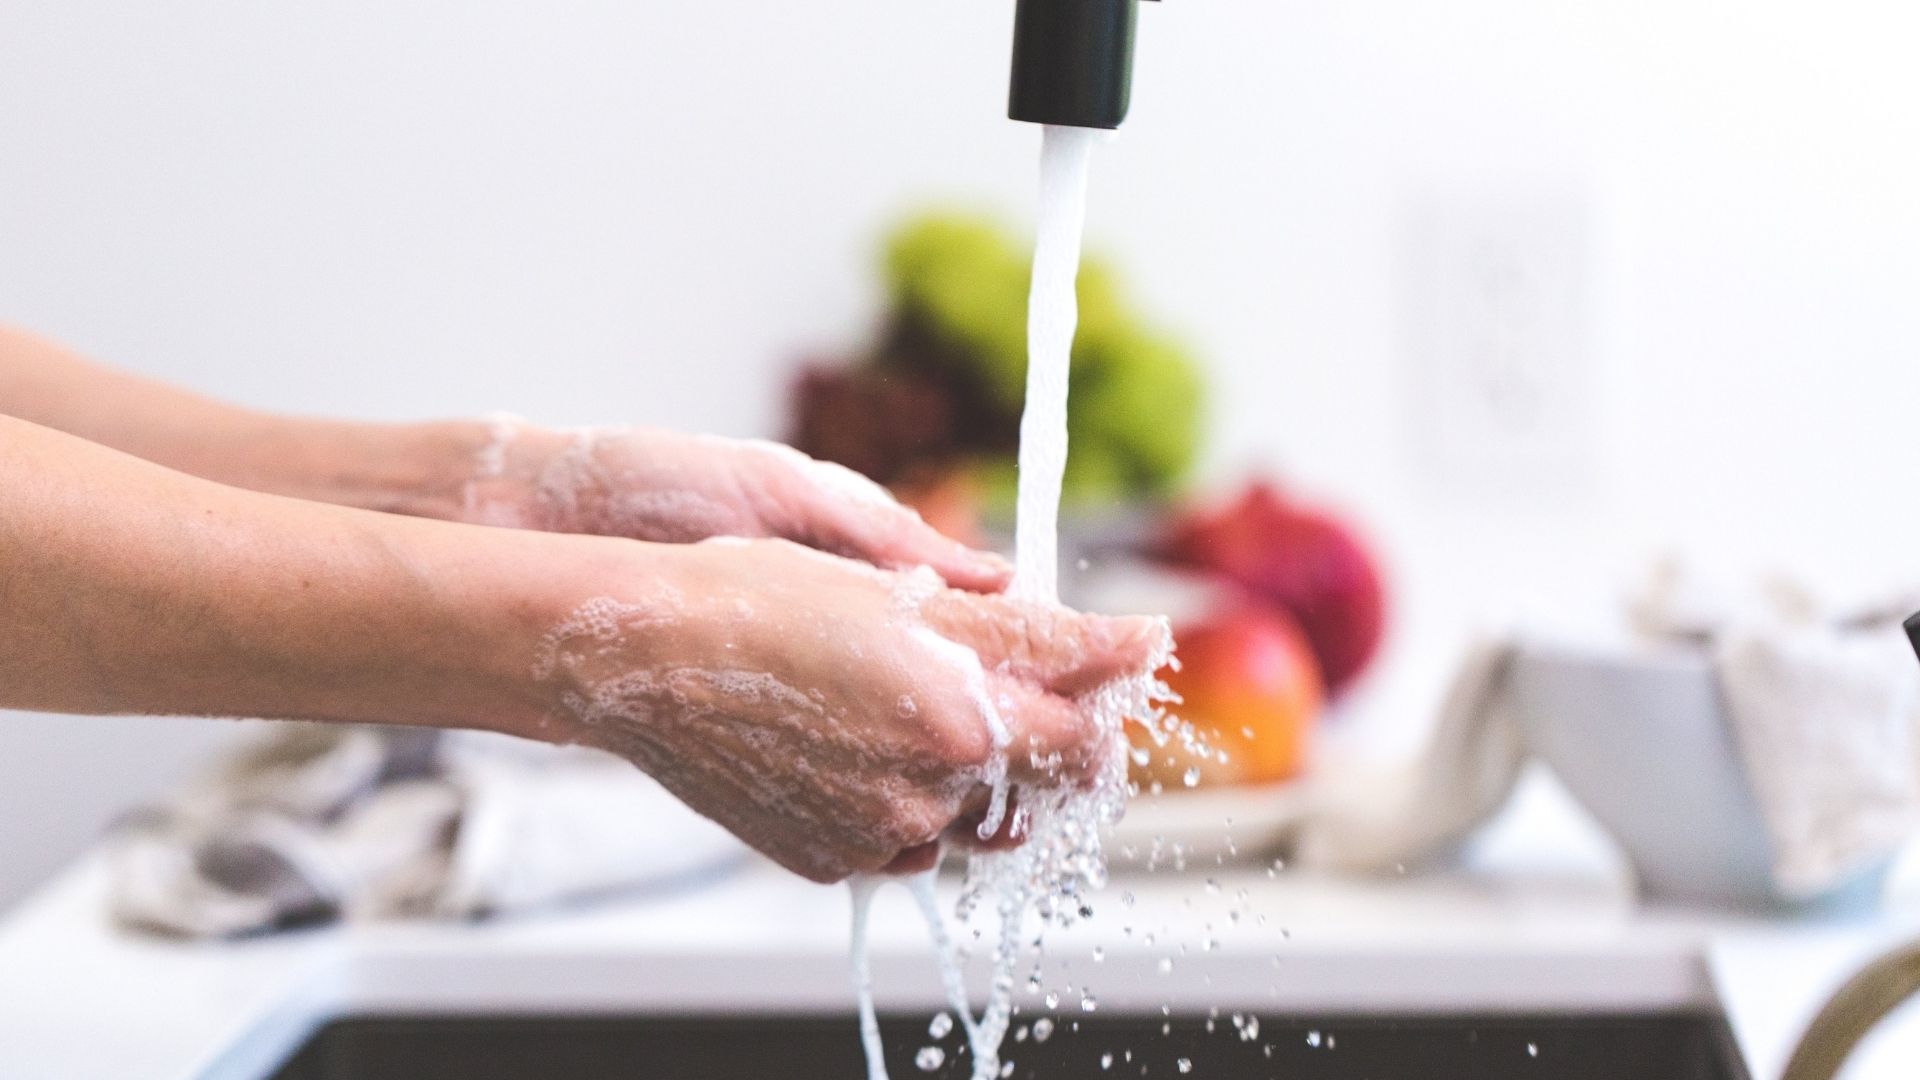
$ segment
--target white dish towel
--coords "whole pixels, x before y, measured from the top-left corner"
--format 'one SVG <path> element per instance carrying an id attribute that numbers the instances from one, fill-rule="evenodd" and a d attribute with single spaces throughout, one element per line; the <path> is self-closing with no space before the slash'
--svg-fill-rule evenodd
<path id="1" fill-rule="evenodd" d="M 1895 594 L 1885 603 L 1850 605 L 1817 602 L 1807 591 L 1778 582 L 1729 592 L 1670 563 L 1657 569 L 1629 607 L 1636 630 L 1653 645 L 1701 649 L 1713 664 L 1726 717 L 1768 831 L 1774 881 L 1781 897 L 1813 898 L 1896 854 L 1920 829 L 1920 667 L 1900 627 L 1900 617 L 1920 606 L 1920 595 Z M 1302 862 L 1355 870 L 1377 870 L 1432 861 L 1447 855 L 1504 806 L 1531 753 L 1506 684 L 1518 646 L 1506 637 L 1472 647 L 1447 697 L 1426 753 L 1391 786 L 1371 777 L 1364 792 L 1330 792 L 1330 803 L 1303 827 L 1295 856 Z M 1382 806 L 1377 793 L 1384 788 L 1402 793 Z"/>
<path id="2" fill-rule="evenodd" d="M 1812 897 L 1897 853 L 1920 826 L 1920 666 L 1900 624 L 1920 601 L 1920 595 L 1895 593 L 1882 603 L 1844 604 L 1821 600 L 1795 583 L 1772 579 L 1746 592 L 1726 592 L 1670 563 L 1657 569 L 1633 610 L 1639 632 L 1657 640 L 1690 642 L 1709 651 L 1718 677 L 1724 706 L 1769 833 L 1775 881 L 1785 897 Z"/>
<path id="3" fill-rule="evenodd" d="M 123 924 L 182 937 L 234 937 L 320 921 L 417 916 L 468 918 L 530 910 L 600 895 L 697 881 L 745 861 L 746 849 L 719 827 L 695 814 L 627 763 L 591 750 L 558 748 L 484 733 L 289 724 L 157 807 L 130 816 L 110 839 L 111 907 Z"/>

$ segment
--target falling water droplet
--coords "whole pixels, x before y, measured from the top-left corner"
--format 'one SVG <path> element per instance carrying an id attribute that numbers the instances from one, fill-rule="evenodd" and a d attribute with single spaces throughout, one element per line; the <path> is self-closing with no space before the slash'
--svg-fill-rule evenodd
<path id="1" fill-rule="evenodd" d="M 1183 1057 L 1177 1060 L 1176 1064 L 1179 1072 L 1183 1074 L 1191 1073 L 1193 1066 L 1190 1059 Z"/>
<path id="2" fill-rule="evenodd" d="M 944 1038 L 952 1031 L 953 1019 L 949 1013 L 943 1011 L 935 1015 L 930 1022 L 928 1032 L 930 1037 L 936 1039 Z"/>
<path id="3" fill-rule="evenodd" d="M 1100 1061 L 1100 1066 L 1103 1071 L 1110 1070 L 1114 1060 L 1112 1052 L 1107 1052 L 1102 1054 Z"/>
<path id="4" fill-rule="evenodd" d="M 945 1060 L 945 1051 L 937 1046 L 927 1046 L 920 1049 L 916 1055 L 915 1062 L 918 1068 L 924 1072 L 932 1072 L 940 1068 Z"/>
<path id="5" fill-rule="evenodd" d="M 1051 1035 L 1054 1029 L 1054 1024 L 1051 1019 L 1043 1017 L 1036 1020 L 1032 1026 L 1032 1034 L 1034 1042 L 1039 1043 L 1045 1042 Z"/>
<path id="6" fill-rule="evenodd" d="M 1321 1033 L 1317 1030 L 1313 1030 L 1308 1032 L 1305 1038 L 1306 1044 L 1310 1047 L 1317 1048 L 1321 1045 L 1322 1039 Z"/>
<path id="7" fill-rule="evenodd" d="M 1201 778 L 1201 774 L 1198 766 L 1190 766 L 1183 775 L 1182 780 L 1185 787 L 1189 788 L 1193 788 L 1197 786 Z"/>
<path id="8" fill-rule="evenodd" d="M 1526 1047 L 1529 1057 L 1539 1057 L 1539 1049 L 1537 1044 L 1529 1042 Z"/>

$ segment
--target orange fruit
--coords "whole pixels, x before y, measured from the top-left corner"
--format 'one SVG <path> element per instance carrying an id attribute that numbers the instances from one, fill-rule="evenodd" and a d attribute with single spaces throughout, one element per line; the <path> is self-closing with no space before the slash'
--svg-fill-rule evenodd
<path id="1" fill-rule="evenodd" d="M 1154 747 L 1149 736 L 1134 727 L 1134 742 L 1149 749 L 1149 761 L 1136 777 L 1144 784 L 1157 780 L 1170 791 L 1185 787 L 1191 770 L 1201 785 L 1270 783 L 1293 778 L 1304 770 L 1314 728 L 1325 699 L 1325 688 L 1313 650 L 1300 626 L 1283 612 L 1249 604 L 1175 632 L 1181 669 L 1163 674 L 1184 702 L 1172 710 L 1203 739 L 1209 753 L 1200 756 L 1173 738 L 1165 747 Z"/>

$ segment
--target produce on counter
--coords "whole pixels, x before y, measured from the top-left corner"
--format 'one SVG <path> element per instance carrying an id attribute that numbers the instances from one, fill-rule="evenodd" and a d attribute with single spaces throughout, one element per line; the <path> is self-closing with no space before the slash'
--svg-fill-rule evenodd
<path id="1" fill-rule="evenodd" d="M 809 366 L 795 386 L 790 441 L 809 454 L 846 464 L 884 484 L 908 489 L 937 487 L 942 473 L 963 472 L 974 477 L 986 500 L 1010 508 L 1026 370 L 1026 318 L 1031 269 L 1029 247 L 991 219 L 954 213 L 932 213 L 905 222 L 887 242 L 884 266 L 890 305 L 880 340 L 853 363 Z M 1069 505 L 1108 504 L 1162 497 L 1178 491 L 1198 451 L 1202 387 L 1197 367 L 1183 346 L 1135 317 L 1110 267 L 1089 258 L 1079 277 L 1080 322 L 1071 360 L 1074 390 L 1069 409 L 1070 451 L 1064 490 Z"/>
<path id="2" fill-rule="evenodd" d="M 1136 728 L 1135 745 L 1147 749 L 1147 762 L 1135 772 L 1143 786 L 1157 781 L 1164 790 L 1176 791 L 1185 787 L 1268 783 L 1292 779 L 1304 770 L 1314 727 L 1323 704 L 1324 690 L 1317 662 L 1301 627 L 1282 611 L 1246 604 L 1198 624 L 1175 629 L 1181 668 L 1163 674 L 1183 701 L 1175 711 L 1194 731 L 1208 753 L 1194 753 L 1175 738 L 1160 748 Z"/>
<path id="3" fill-rule="evenodd" d="M 1375 656 L 1385 631 L 1385 595 L 1381 576 L 1371 552 L 1350 528 L 1321 510 L 1296 503 L 1270 482 L 1254 481 L 1241 495 L 1218 507 L 1201 509 L 1176 518 L 1153 545 L 1156 555 L 1171 564 L 1216 573 L 1236 584 L 1251 598 L 1271 605 L 1295 618 L 1311 645 L 1330 695 L 1349 687 Z"/>
<path id="4" fill-rule="evenodd" d="M 1198 368 L 1182 345 L 1139 319 L 1112 268 L 1090 257 L 1077 280 L 1080 316 L 1071 358 L 1070 443 L 1064 497 L 1069 519 L 1095 523 L 1088 549 L 1142 557 L 1219 589 L 1176 633 L 1183 669 L 1167 677 L 1187 703 L 1175 711 L 1199 732 L 1211 753 L 1155 747 L 1140 779 L 1183 791 L 1190 770 L 1199 785 L 1279 783 L 1301 773 L 1325 700 L 1353 685 L 1380 647 L 1386 611 L 1381 578 L 1368 548 L 1349 528 L 1320 509 L 1298 504 L 1272 482 L 1256 481 L 1232 499 L 1141 525 L 1184 486 L 1200 447 L 1202 391 Z M 945 533 L 978 543 L 982 508 L 1011 509 L 1026 375 L 1030 251 L 1026 242 L 990 218 L 942 211 L 907 220 L 886 241 L 883 264 L 887 303 L 879 335 L 855 356 L 810 363 L 794 383 L 789 441 L 810 454 L 847 465 L 888 486 Z M 1100 515 L 1101 506 L 1143 509 L 1145 514 Z"/>

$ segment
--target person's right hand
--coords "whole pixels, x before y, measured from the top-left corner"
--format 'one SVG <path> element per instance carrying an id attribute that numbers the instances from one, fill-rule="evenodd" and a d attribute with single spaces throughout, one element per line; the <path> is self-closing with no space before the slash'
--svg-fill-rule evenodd
<path id="1" fill-rule="evenodd" d="M 684 544 L 720 536 L 785 539 L 892 570 L 931 566 L 948 584 L 987 593 L 1006 587 L 1013 568 L 997 554 L 976 550 L 946 537 L 868 478 L 837 464 L 813 459 L 782 444 L 640 428 L 554 431 L 503 419 L 495 422 L 491 445 L 482 455 L 480 472 L 463 490 L 462 519 L 476 523 Z"/>
<path id="2" fill-rule="evenodd" d="M 1062 608 L 948 589 L 928 572 L 898 574 L 779 541 L 714 541 L 691 546 L 634 548 L 646 561 L 629 580 L 608 576 L 605 596 L 587 602 L 547 638 L 535 672 L 564 720 L 552 737 L 594 745 L 628 758 L 687 803 L 787 868 L 821 883 L 910 864 L 985 803 L 996 722 L 1007 733 L 1006 759 L 1014 785 L 1075 783 L 1123 746 L 1094 729 L 1075 699 L 1148 664 L 1166 631 L 1158 619 L 1085 616 Z"/>

